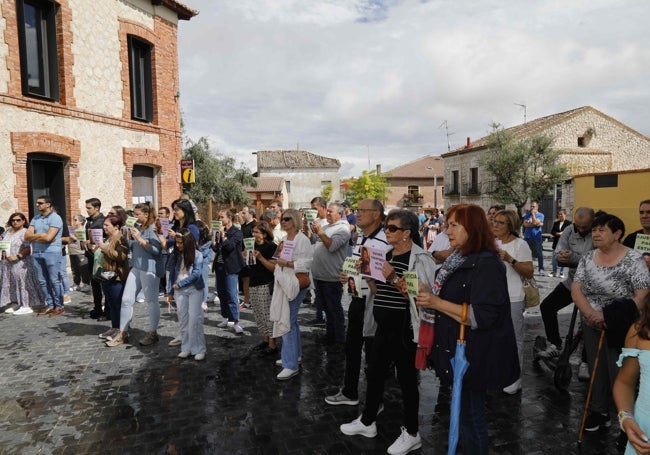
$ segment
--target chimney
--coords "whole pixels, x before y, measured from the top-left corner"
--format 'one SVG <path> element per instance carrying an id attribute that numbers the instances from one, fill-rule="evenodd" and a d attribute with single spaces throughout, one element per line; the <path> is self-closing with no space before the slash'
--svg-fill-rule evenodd
<path id="1" fill-rule="evenodd" d="M 381 173 L 381 164 L 377 164 L 376 167 L 376 173 L 378 177 Z"/>
<path id="2" fill-rule="evenodd" d="M 466 147 L 467 149 L 471 148 L 471 142 L 470 137 L 467 137 L 467 143 Z"/>

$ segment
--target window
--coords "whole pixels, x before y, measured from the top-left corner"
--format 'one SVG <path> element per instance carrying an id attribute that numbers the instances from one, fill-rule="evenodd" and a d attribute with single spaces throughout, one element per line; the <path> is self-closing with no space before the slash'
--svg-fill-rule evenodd
<path id="1" fill-rule="evenodd" d="M 594 176 L 594 188 L 618 187 L 618 174 L 610 174 L 606 175 L 598 175 Z"/>
<path id="2" fill-rule="evenodd" d="M 407 189 L 407 194 L 412 197 L 416 197 L 420 195 L 419 188 L 419 186 L 415 185 L 409 185 Z"/>
<path id="3" fill-rule="evenodd" d="M 286 187 L 287 193 L 290 193 L 291 191 L 291 181 L 285 181 L 285 185 Z"/>
<path id="4" fill-rule="evenodd" d="M 453 170 L 455 171 L 452 171 L 451 194 L 458 194 L 459 186 L 459 171 L 457 170 Z"/>
<path id="5" fill-rule="evenodd" d="M 582 137 L 578 137 L 577 142 L 578 147 L 584 147 L 586 146 L 585 142 L 585 138 L 581 136 Z"/>
<path id="6" fill-rule="evenodd" d="M 22 89 L 24 96 L 35 96 L 57 101 L 59 97 L 58 64 L 57 57 L 56 19 L 58 7 L 54 2 L 45 0 L 18 0 L 16 4 L 17 8 L 18 29 L 20 54 Z"/>
<path id="7" fill-rule="evenodd" d="M 330 180 L 325 180 L 321 181 L 321 189 L 324 189 L 332 184 Z"/>
<path id="8" fill-rule="evenodd" d="M 478 188 L 478 169 L 479 168 L 475 167 L 474 168 L 470 168 L 470 184 L 469 193 L 472 194 L 477 194 L 479 193 Z"/>
<path id="9" fill-rule="evenodd" d="M 129 56 L 129 68 L 131 103 L 131 118 L 151 122 L 153 119 L 153 104 L 152 61 L 152 45 L 134 36 L 128 36 Z"/>

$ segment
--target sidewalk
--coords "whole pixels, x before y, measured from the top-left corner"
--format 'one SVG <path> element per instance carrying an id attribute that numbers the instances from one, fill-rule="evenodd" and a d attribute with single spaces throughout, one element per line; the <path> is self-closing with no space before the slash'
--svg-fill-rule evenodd
<path id="1" fill-rule="evenodd" d="M 204 362 L 177 359 L 178 348 L 166 345 L 178 332 L 175 314 L 169 314 L 161 301 L 161 342 L 148 348 L 137 345 L 147 324 L 146 304 L 136 304 L 131 345 L 108 349 L 97 337 L 109 324 L 87 318 L 92 305 L 90 295 L 74 292 L 64 315 L 56 318 L 0 314 L 0 348 L 4 352 L 0 383 L 0 454 L 330 454 L 382 454 L 400 433 L 401 417 L 400 390 L 394 378 L 387 381 L 384 412 L 377 421 L 379 435 L 373 439 L 343 436 L 338 426 L 359 416 L 361 407 L 329 406 L 323 401 L 325 395 L 334 391 L 342 380 L 344 353 L 318 344 L 322 329 L 302 328 L 303 356 L 301 375 L 284 383 L 276 381 L 275 358 L 259 358 L 251 350 L 259 341 L 251 310 L 242 311 L 243 337 L 216 326 L 222 319 L 212 305 L 205 321 L 208 355 Z M 537 308 L 527 314 L 523 393 L 512 396 L 494 392 L 488 398 L 488 416 L 492 454 L 578 454 L 576 441 L 583 408 L 586 385 L 573 379 L 567 393 L 555 389 L 550 372 L 531 363 L 534 338 L 544 332 Z M 429 370 L 421 374 L 420 431 L 424 447 L 414 454 L 446 454 L 448 406 L 443 399 L 437 408 L 438 383 Z M 612 418 L 612 428 L 584 435 L 582 454 L 615 454 L 618 430 Z M 545 295 L 561 280 L 543 277 L 539 280 Z M 300 320 L 304 322 L 314 317 L 312 307 L 302 306 Z M 563 335 L 566 331 L 569 314 L 560 316 Z"/>

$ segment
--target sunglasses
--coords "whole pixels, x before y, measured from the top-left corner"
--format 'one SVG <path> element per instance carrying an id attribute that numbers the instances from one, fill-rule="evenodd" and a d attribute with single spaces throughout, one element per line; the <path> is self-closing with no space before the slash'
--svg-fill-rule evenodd
<path id="1" fill-rule="evenodd" d="M 404 230 L 404 228 L 399 227 L 395 225 L 389 224 L 384 226 L 384 231 L 388 231 L 392 233 L 393 233 L 399 230 Z"/>
<path id="2" fill-rule="evenodd" d="M 282 221 L 287 222 L 293 221 L 293 218 L 289 217 L 282 217 Z"/>
<path id="3" fill-rule="evenodd" d="M 19 219 L 13 219 L 9 220 L 13 223 L 18 222 L 20 222 L 24 220 L 17 218 Z"/>

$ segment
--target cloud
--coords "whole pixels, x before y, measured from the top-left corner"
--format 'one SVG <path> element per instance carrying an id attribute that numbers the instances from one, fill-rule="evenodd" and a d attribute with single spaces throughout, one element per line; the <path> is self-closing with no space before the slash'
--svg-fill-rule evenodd
<path id="1" fill-rule="evenodd" d="M 427 154 L 440 154 L 448 150 L 445 129 L 439 127 L 444 120 L 448 122 L 452 148 L 464 144 L 466 135 L 475 138 L 486 135 L 493 120 L 510 127 L 523 121 L 523 109 L 514 103 L 526 104 L 528 120 L 589 104 L 648 135 L 650 96 L 646 81 L 650 70 L 650 52 L 644 44 L 650 37 L 643 20 L 650 11 L 650 3 L 630 0 L 620 2 L 615 9 L 606 0 L 528 2 L 483 0 L 456 2 L 445 1 L 311 0 L 240 0 L 234 3 L 207 0 L 191 2 L 201 14 L 179 27 L 181 100 L 186 130 L 191 137 L 209 136 L 222 152 L 251 160 L 252 151 L 299 148 L 342 160 L 342 176 L 357 175 L 366 167 L 369 148 L 372 170 L 379 162 L 384 170 Z"/>

